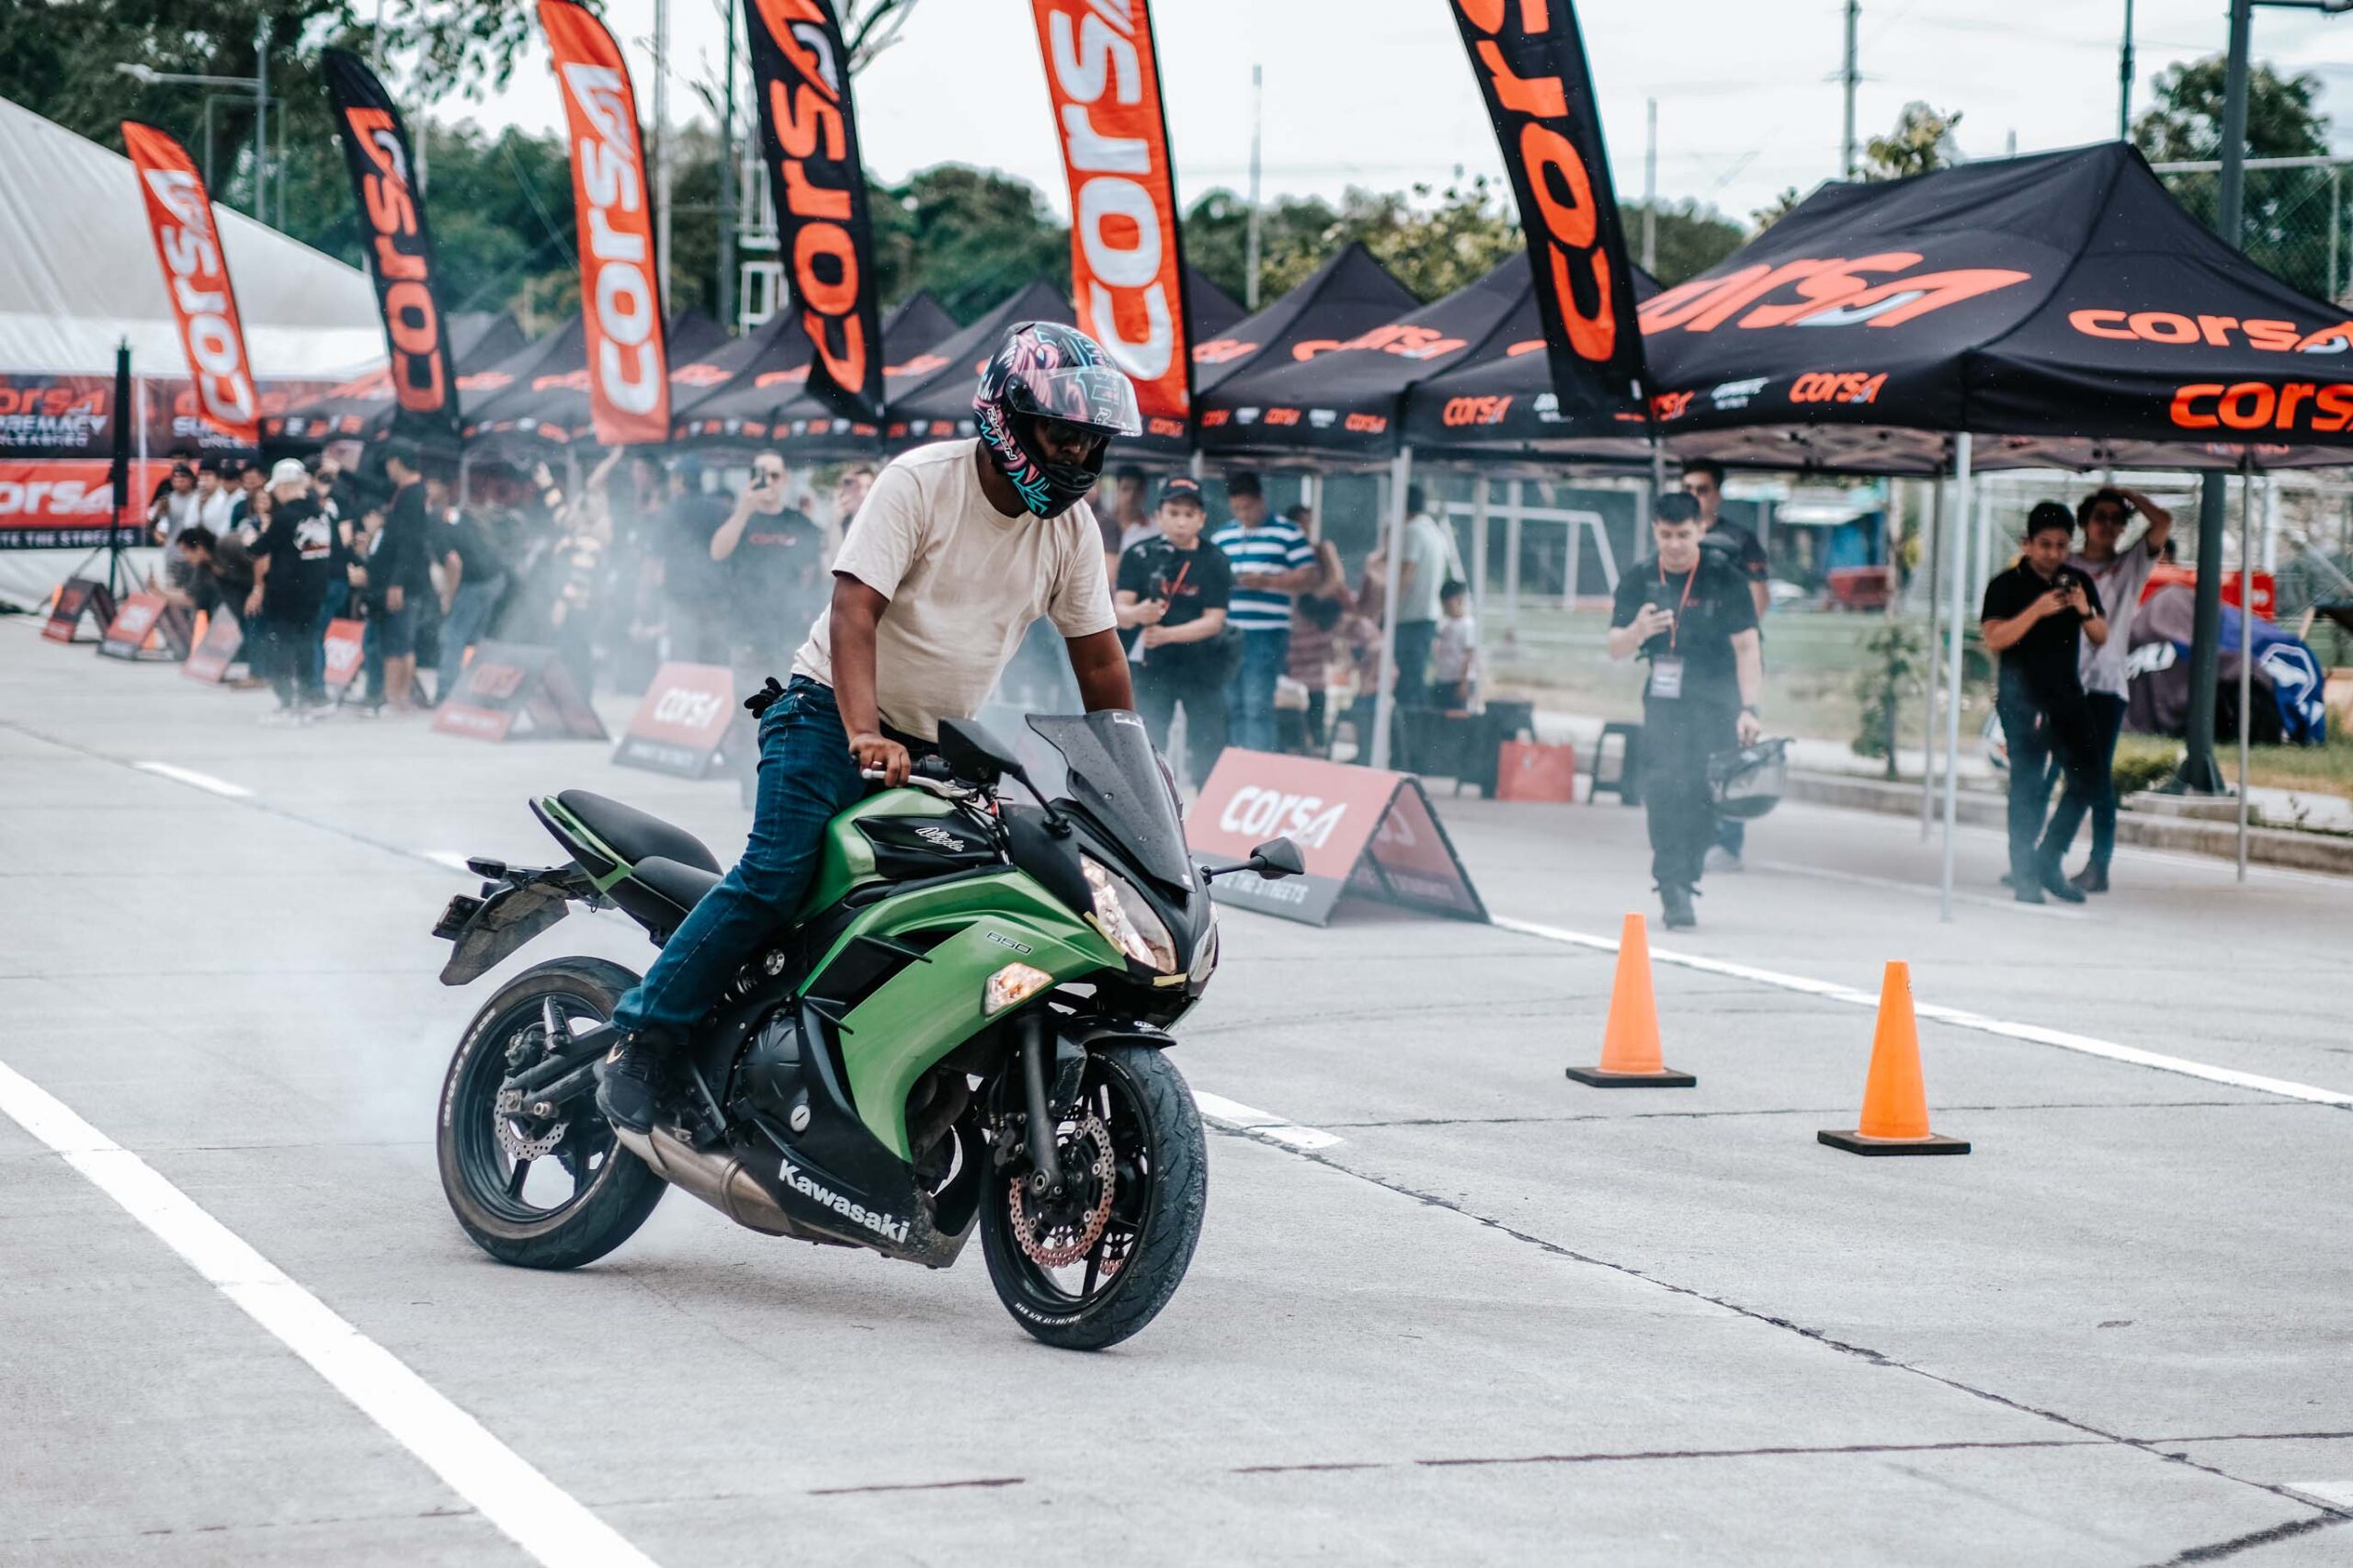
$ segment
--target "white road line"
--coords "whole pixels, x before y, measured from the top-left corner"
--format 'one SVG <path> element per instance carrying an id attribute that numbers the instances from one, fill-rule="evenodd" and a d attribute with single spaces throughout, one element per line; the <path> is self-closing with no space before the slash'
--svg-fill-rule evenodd
<path id="1" fill-rule="evenodd" d="M 2353 1108 L 2352 1094 L 2205 1063 L 2076 1034 L 1915 1001 L 1917 1017 L 1983 1033 L 2039 1044 L 2302 1101 Z M 1654 961 L 1875 1010 L 1878 994 L 1838 984 L 1654 947 L 1650 951 Z M 1614 953 L 1620 945 L 1617 939 L 1498 915 L 1492 918 L 1495 926 L 1546 940 Z"/>
<path id="2" fill-rule="evenodd" d="M 131 1151 L 119 1147 L 58 1099 L 0 1062 L 0 1109 L 103 1190 L 238 1307 L 292 1351 L 534 1559 L 551 1568 L 587 1564 L 653 1568 L 652 1561 L 400 1361 L 291 1279 Z"/>
<path id="3" fill-rule="evenodd" d="M 2290 1490 L 2336 1507 L 2353 1507 L 2353 1481 L 2336 1479 L 2325 1481 L 2298 1481 L 2282 1483 Z"/>
<path id="4" fill-rule="evenodd" d="M 1939 897 L 1940 890 L 1937 885 L 1830 869 L 1824 868 L 1750 858 L 1745 864 L 1757 869 L 1927 896 Z M 2007 893 L 1998 897 L 1957 892 L 1954 896 L 1960 902 L 2037 917 L 2081 920 L 2090 918 L 2084 911 L 2062 905 L 2022 903 Z"/>
<path id="5" fill-rule="evenodd" d="M 1193 1095 L 1203 1116 L 1213 1122 L 1297 1149 L 1313 1150 L 1329 1147 L 1344 1142 L 1336 1135 L 1317 1129 L 1306 1127 L 1210 1093 L 1195 1090 Z"/>
<path id="6" fill-rule="evenodd" d="M 230 799 L 249 799 L 255 794 L 251 790 L 208 774 L 157 761 L 140 761 L 133 765 L 138 769 Z"/>

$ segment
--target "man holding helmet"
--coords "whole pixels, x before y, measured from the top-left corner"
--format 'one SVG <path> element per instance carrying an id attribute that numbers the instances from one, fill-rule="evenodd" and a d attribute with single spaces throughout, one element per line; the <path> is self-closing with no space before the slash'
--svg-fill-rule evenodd
<path id="1" fill-rule="evenodd" d="M 1701 550 L 1700 507 L 1688 494 L 1660 495 L 1652 518 L 1656 553 L 1622 574 L 1617 587 L 1607 649 L 1614 661 L 1640 656 L 1649 663 L 1641 750 L 1642 787 L 1653 854 L 1653 870 L 1667 929 L 1686 929 L 1697 925 L 1692 901 L 1716 826 L 1710 776 L 1711 757 L 1759 739 L 1762 677 L 1761 650 L 1755 609 L 1746 581 L 1734 564 L 1717 551 Z"/>
<path id="2" fill-rule="evenodd" d="M 980 437 L 917 448 L 892 460 L 876 479 L 834 562 L 832 597 L 793 660 L 790 685 L 760 715 L 761 758 L 753 827 L 741 860 L 681 923 L 642 983 L 620 1000 L 612 1022 L 625 1033 L 605 1062 L 597 1105 L 618 1125 L 642 1132 L 650 1127 L 659 1078 L 675 1042 L 711 1005 L 762 937 L 791 917 L 813 875 L 825 824 L 864 794 L 869 770 L 891 787 L 906 782 L 915 753 L 930 751 L 941 719 L 971 716 L 989 695 L 1032 621 L 1049 618 L 1064 638 L 1086 709 L 1132 709 L 1133 698 L 1105 570 L 1100 531 L 1085 497 L 1099 476 L 1108 438 L 1142 431 L 1132 386 L 1091 337 L 1051 322 L 1016 324 L 982 375 L 974 404 Z"/>

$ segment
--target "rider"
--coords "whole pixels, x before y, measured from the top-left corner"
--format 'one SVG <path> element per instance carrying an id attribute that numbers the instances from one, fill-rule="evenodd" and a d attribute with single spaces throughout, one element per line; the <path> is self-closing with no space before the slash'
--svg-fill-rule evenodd
<path id="1" fill-rule="evenodd" d="M 982 375 L 974 403 L 979 437 L 923 446 L 896 458 L 878 477 L 834 562 L 832 596 L 794 659 L 789 686 L 760 717 L 761 758 L 754 824 L 741 860 L 678 926 L 642 981 L 619 1002 L 612 1023 L 623 1035 L 605 1061 L 597 1104 L 617 1126 L 642 1132 L 651 1128 L 663 1063 L 765 937 L 791 918 L 810 884 L 827 822 L 865 794 L 864 770 L 893 788 L 909 778 L 913 753 L 931 750 L 941 719 L 971 716 L 986 699 L 1034 619 L 1048 617 L 1063 637 L 1086 710 L 1132 709 L 1132 691 L 1105 572 L 1100 532 L 1085 497 L 1099 476 L 1108 438 L 1142 429 L 1131 385 L 1092 338 L 1066 325 L 1030 322 L 1013 326 Z"/>

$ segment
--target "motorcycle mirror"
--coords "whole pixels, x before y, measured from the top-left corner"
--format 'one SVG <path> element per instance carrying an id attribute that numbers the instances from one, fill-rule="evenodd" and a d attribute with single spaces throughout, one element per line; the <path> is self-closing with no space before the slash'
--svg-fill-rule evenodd
<path id="1" fill-rule="evenodd" d="M 1283 835 L 1255 847 L 1247 864 L 1249 868 L 1263 879 L 1271 881 L 1304 874 L 1305 867 L 1302 853 L 1293 840 Z"/>
<path id="2" fill-rule="evenodd" d="M 975 720 L 946 719 L 939 723 L 938 752 L 958 778 L 981 785 L 994 785 L 1005 775 L 1018 775 L 1022 768 L 1016 756 Z"/>

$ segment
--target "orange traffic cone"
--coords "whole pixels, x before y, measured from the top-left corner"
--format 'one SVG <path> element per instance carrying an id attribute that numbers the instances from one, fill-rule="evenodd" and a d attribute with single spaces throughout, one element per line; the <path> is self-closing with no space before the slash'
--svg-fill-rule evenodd
<path id="1" fill-rule="evenodd" d="M 1597 1067 L 1566 1067 L 1565 1076 L 1592 1086 L 1694 1087 L 1697 1077 L 1663 1066 L 1644 920 L 1638 913 L 1625 916 L 1601 1059 Z"/>
<path id="2" fill-rule="evenodd" d="M 1906 963 L 1893 960 L 1887 964 L 1865 1095 L 1858 1131 L 1820 1131 L 1819 1142 L 1863 1155 L 1966 1154 L 1972 1147 L 1967 1141 L 1937 1135 L 1931 1131 L 1920 1064 L 1916 1025 Z"/>

